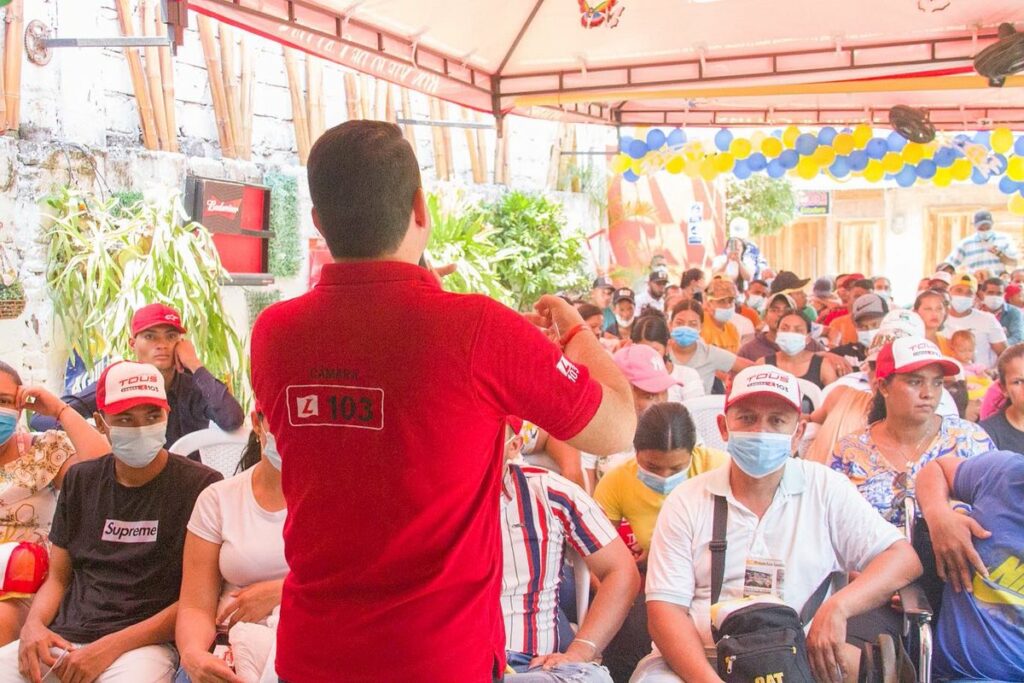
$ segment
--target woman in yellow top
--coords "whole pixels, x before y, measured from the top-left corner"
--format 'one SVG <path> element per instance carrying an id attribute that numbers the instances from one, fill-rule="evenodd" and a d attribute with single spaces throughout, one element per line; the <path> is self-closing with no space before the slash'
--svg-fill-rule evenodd
<path id="1" fill-rule="evenodd" d="M 715 278 L 705 292 L 705 315 L 701 333 L 701 337 L 706 344 L 726 350 L 734 354 L 738 352 L 740 345 L 740 334 L 736 326 L 730 322 L 735 314 L 736 291 L 735 286 L 732 282 L 721 278 Z"/>

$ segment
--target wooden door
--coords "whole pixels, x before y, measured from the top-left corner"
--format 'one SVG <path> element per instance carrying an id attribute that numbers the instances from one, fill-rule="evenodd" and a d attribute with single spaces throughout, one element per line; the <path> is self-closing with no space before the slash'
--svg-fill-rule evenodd
<path id="1" fill-rule="evenodd" d="M 824 217 L 814 217 L 801 219 L 785 227 L 774 235 L 753 238 L 760 247 L 770 267 L 777 272 L 784 270 L 792 271 L 801 277 L 813 277 L 821 273 L 825 266 L 826 221 Z"/>

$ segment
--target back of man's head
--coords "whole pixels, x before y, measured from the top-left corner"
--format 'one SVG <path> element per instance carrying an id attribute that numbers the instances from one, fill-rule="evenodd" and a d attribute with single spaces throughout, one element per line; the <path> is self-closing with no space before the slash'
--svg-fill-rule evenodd
<path id="1" fill-rule="evenodd" d="M 378 121 L 354 120 L 327 130 L 312 147 L 307 164 L 309 189 L 321 232 L 332 255 L 337 258 L 378 258 L 396 251 L 406 234 L 416 192 L 421 186 L 420 172 L 414 152 L 397 125 Z"/>

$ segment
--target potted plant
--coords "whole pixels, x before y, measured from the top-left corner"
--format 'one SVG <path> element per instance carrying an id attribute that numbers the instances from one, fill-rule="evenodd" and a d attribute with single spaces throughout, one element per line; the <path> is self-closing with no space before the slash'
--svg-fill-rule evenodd
<path id="1" fill-rule="evenodd" d="M 18 278 L 17 273 L 4 248 L 0 245 L 0 319 L 14 319 L 20 316 L 26 307 L 24 288 Z"/>

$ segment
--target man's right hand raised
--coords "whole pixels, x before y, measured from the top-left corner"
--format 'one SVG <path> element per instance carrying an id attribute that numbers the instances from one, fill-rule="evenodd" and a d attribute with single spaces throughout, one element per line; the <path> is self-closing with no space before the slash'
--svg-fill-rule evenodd
<path id="1" fill-rule="evenodd" d="M 576 308 L 558 296 L 550 295 L 544 295 L 534 306 L 534 313 L 526 313 L 527 319 L 543 331 L 556 343 L 565 335 L 576 326 L 585 323 Z"/>

